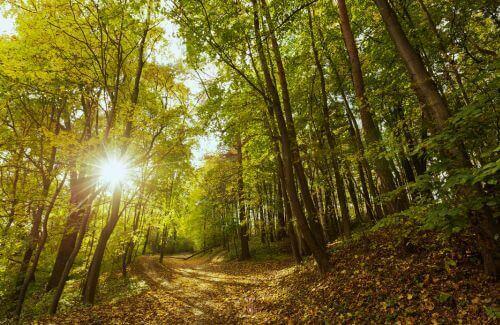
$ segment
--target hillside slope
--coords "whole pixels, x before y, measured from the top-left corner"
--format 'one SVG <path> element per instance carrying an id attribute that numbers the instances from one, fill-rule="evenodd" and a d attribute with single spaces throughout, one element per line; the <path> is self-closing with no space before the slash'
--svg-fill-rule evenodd
<path id="1" fill-rule="evenodd" d="M 217 258 L 198 257 L 187 261 L 168 258 L 162 266 L 155 257 L 148 256 L 139 258 L 132 273 L 147 283 L 148 289 L 143 292 L 113 303 L 76 310 L 41 321 L 47 323 L 73 324 L 104 323 L 122 324 L 139 323 L 157 324 L 166 323 L 280 323 L 291 321 L 311 323 L 326 322 L 364 323 L 370 321 L 377 323 L 391 323 L 399 321 L 405 323 L 496 323 L 495 316 L 498 311 L 498 284 L 482 274 L 477 251 L 470 249 L 471 235 L 463 234 L 444 239 L 434 232 L 406 229 L 404 237 L 395 236 L 402 229 L 384 228 L 344 244 L 339 243 L 331 245 L 333 267 L 331 273 L 321 277 L 310 260 L 299 266 L 293 265 L 291 260 L 250 261 L 242 262 L 236 261 L 220 262 L 221 253 L 214 254 Z"/>

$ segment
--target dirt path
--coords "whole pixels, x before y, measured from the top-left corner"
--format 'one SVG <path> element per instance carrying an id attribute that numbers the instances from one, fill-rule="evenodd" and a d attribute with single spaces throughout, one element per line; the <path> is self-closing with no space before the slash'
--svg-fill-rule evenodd
<path id="1" fill-rule="evenodd" d="M 475 254 L 470 250 L 473 235 L 454 237 L 451 242 L 442 242 L 440 234 L 427 231 L 414 232 L 411 240 L 419 250 L 412 252 L 402 250 L 398 241 L 399 228 L 384 228 L 368 236 L 369 245 L 363 240 L 332 248 L 332 273 L 320 276 L 311 260 L 297 266 L 290 261 L 273 261 L 223 262 L 220 254 L 203 257 L 197 256 L 188 260 L 168 258 L 161 265 L 156 256 L 139 257 L 130 271 L 130 276 L 121 287 L 102 287 L 102 302 L 91 308 L 75 308 L 41 322 L 53 324 L 282 324 L 290 323 L 335 324 L 395 323 L 410 324 L 497 324 L 498 296 L 498 283 L 484 275 Z M 121 288 L 123 295 L 108 288 Z"/>
<path id="2" fill-rule="evenodd" d="M 111 304 L 97 305 L 86 311 L 84 315 L 78 314 L 73 318 L 73 312 L 69 318 L 60 318 L 56 322 L 103 324 L 157 324 L 174 323 L 219 324 L 256 322 L 255 300 L 257 291 L 270 289 L 269 278 L 275 276 L 277 271 L 286 268 L 291 261 L 257 262 L 221 262 L 220 254 L 216 254 L 208 258 L 204 257 L 187 260 L 167 258 L 160 264 L 157 256 L 144 256 L 139 258 L 132 270 L 133 274 L 146 282 L 150 289 L 142 293 Z"/>

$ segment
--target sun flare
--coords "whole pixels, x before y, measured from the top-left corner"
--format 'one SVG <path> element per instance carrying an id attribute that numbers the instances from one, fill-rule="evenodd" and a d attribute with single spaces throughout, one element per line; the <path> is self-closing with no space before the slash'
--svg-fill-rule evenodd
<path id="1" fill-rule="evenodd" d="M 99 166 L 99 178 L 103 183 L 108 185 L 113 188 L 118 185 L 123 184 L 127 179 L 129 175 L 129 167 L 126 162 L 121 159 L 114 157 L 109 157 L 101 162 Z"/>

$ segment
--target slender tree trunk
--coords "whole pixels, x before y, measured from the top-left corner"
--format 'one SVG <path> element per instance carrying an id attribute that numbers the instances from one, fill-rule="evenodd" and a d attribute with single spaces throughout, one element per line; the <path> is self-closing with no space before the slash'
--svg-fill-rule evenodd
<path id="1" fill-rule="evenodd" d="M 338 8 L 341 29 L 351 65 L 351 73 L 356 97 L 358 101 L 365 139 L 369 145 L 379 143 L 381 139 L 380 132 L 373 119 L 365 92 L 363 76 L 357 48 L 352 30 L 346 5 L 344 0 L 337 0 L 336 4 Z M 374 159 L 375 171 L 380 181 L 381 194 L 385 194 L 396 189 L 396 185 L 388 163 L 386 159 L 379 156 Z M 389 214 L 401 211 L 408 207 L 408 203 L 405 196 L 401 195 L 384 204 Z M 335 5 L 335 1 L 332 0 Z"/>
<path id="2" fill-rule="evenodd" d="M 332 133 L 330 123 L 330 113 L 327 96 L 326 85 L 323 68 L 319 58 L 319 54 L 315 42 L 315 38 L 313 29 L 312 14 L 310 9 L 308 9 L 308 17 L 312 48 L 314 58 L 320 79 L 321 97 L 321 103 L 323 116 L 322 121 L 323 127 L 323 131 L 326 136 L 330 151 L 330 156 L 335 178 L 335 182 L 338 194 L 339 204 L 341 210 L 343 235 L 346 237 L 350 237 L 350 217 L 347 203 L 347 199 L 343 175 L 341 173 L 339 160 L 340 152 Z"/>
<path id="3" fill-rule="evenodd" d="M 18 297 L 22 286 L 25 280 L 30 263 L 37 244 L 39 239 L 39 230 L 40 226 L 41 218 L 43 211 L 42 207 L 38 207 L 33 213 L 33 222 L 30 233 L 28 244 L 22 260 L 16 283 L 16 290 L 15 294 L 17 298 Z M 29 282 L 33 279 L 28 279 Z"/>
<path id="4" fill-rule="evenodd" d="M 257 45 L 262 68 L 265 76 L 266 85 L 270 94 L 272 97 L 271 102 L 280 133 L 284 175 L 285 179 L 287 196 L 289 200 L 293 215 L 296 217 L 297 223 L 303 236 L 310 247 L 321 272 L 327 272 L 331 267 L 328 256 L 322 244 L 318 242 L 308 225 L 307 220 L 303 212 L 297 195 L 297 191 L 294 180 L 293 165 L 292 161 L 293 159 L 291 145 L 289 138 L 289 134 L 281 107 L 277 91 L 272 81 L 271 75 L 268 68 L 261 40 L 259 22 L 258 8 L 256 0 L 252 0 L 254 11 L 254 23 Z"/>
<path id="5" fill-rule="evenodd" d="M 28 269 L 34 252 L 39 243 L 40 238 L 40 234 L 39 232 L 43 213 L 46 206 L 45 200 L 47 199 L 51 185 L 53 180 L 52 175 L 56 157 L 57 147 L 52 146 L 49 161 L 47 168 L 43 168 L 44 161 L 43 160 L 43 149 L 42 150 L 42 155 L 40 160 L 40 164 L 42 171 L 45 170 L 43 174 L 42 181 L 41 202 L 33 213 L 33 221 L 31 229 L 27 248 L 24 254 L 17 280 L 15 293 L 18 297 L 25 281 L 27 279 L 28 283 L 33 280 L 35 274 L 26 279 Z M 56 122 L 55 133 L 59 134 L 59 123 L 62 110 L 60 110 L 55 121 L 51 117 L 51 122 Z M 42 142 L 41 147 L 43 147 Z"/>
<path id="6" fill-rule="evenodd" d="M 268 243 L 267 236 L 267 232 L 266 230 L 267 226 L 266 217 L 265 217 L 262 205 L 259 206 L 259 210 L 258 212 L 261 225 L 260 226 L 260 232 L 261 242 L 264 244 Z"/>
<path id="7" fill-rule="evenodd" d="M 51 305 L 49 311 L 50 314 L 55 314 L 57 310 L 59 301 L 64 289 L 65 284 L 68 276 L 80 249 L 87 229 L 88 221 L 92 213 L 92 209 L 91 204 L 88 204 L 81 221 L 79 227 L 78 236 L 73 249 L 67 261 L 56 288 Z"/>
<path id="8" fill-rule="evenodd" d="M 159 261 L 161 265 L 163 262 L 167 240 L 167 228 L 166 223 L 163 227 L 161 239 L 160 250 L 160 254 Z"/>
<path id="9" fill-rule="evenodd" d="M 336 232 L 333 215 L 335 214 L 332 200 L 333 198 L 331 190 L 329 186 L 326 186 L 325 189 L 324 193 L 325 199 L 324 198 L 325 211 L 325 215 L 326 227 L 329 239 L 331 241 L 335 240 L 338 236 Z"/>
<path id="10" fill-rule="evenodd" d="M 249 242 L 248 227 L 248 221 L 245 212 L 245 199 L 243 177 L 243 161 L 242 144 L 240 135 L 238 135 L 237 140 L 236 148 L 237 152 L 238 174 L 238 197 L 239 217 L 240 227 L 239 232 L 241 248 L 241 260 L 245 260 L 250 258 Z"/>
<path id="11" fill-rule="evenodd" d="M 120 212 L 119 210 L 122 193 L 122 189 L 120 185 L 117 185 L 113 191 L 111 213 L 108 221 L 102 230 L 88 271 L 86 283 L 83 294 L 83 302 L 86 304 L 94 304 L 100 270 L 107 243 L 117 223 L 120 216 Z"/>
<path id="12" fill-rule="evenodd" d="M 148 241 L 149 239 L 151 226 L 149 224 L 148 226 L 145 238 L 143 247 L 142 251 L 142 255 L 145 255 L 147 250 Z"/>
<path id="13" fill-rule="evenodd" d="M 152 246 L 153 248 L 153 253 L 155 254 L 159 252 L 159 232 L 157 228 L 156 227 L 155 235 L 155 239 Z M 203 242 L 203 249 L 205 249 L 205 242 Z"/>
<path id="14" fill-rule="evenodd" d="M 102 261 L 107 243 L 117 223 L 120 216 L 120 206 L 122 194 L 122 188 L 120 183 L 113 190 L 111 215 L 106 225 L 103 229 L 93 256 L 91 264 L 88 273 L 83 294 L 83 302 L 87 304 L 94 304 Z M 135 74 L 134 85 L 131 97 L 131 107 L 127 114 L 128 117 L 123 135 L 126 139 L 130 138 L 132 130 L 132 109 L 137 105 L 139 96 L 140 84 L 143 68 L 145 63 L 144 58 L 144 48 L 149 28 L 149 9 L 148 12 L 148 17 L 139 45 L 138 49 L 137 68 Z M 116 114 L 116 98 L 118 95 L 118 88 L 114 92 L 115 102 L 111 113 Z M 105 135 L 105 139 L 107 139 L 113 120 L 111 115 L 111 123 L 108 123 Z M 122 147 L 122 155 L 126 154 L 127 142 Z"/>
<path id="15" fill-rule="evenodd" d="M 393 9 L 386 0 L 374 0 L 380 12 L 382 19 L 391 38 L 410 75 L 414 87 L 418 97 L 424 101 L 423 109 L 427 122 L 431 127 L 431 131 L 435 134 L 444 130 L 447 125 L 447 121 L 450 116 L 446 101 L 439 92 L 437 87 L 419 55 L 412 46 L 401 26 Z M 485 272 L 491 275 L 496 275 L 500 266 L 497 254 L 500 250 L 498 240 L 494 239 L 498 233 L 489 207 L 483 205 L 480 210 L 469 211 L 469 218 L 478 236 L 478 245 L 482 255 Z M 454 147 L 440 152 L 450 160 L 452 168 L 468 168 L 472 167 L 464 147 L 463 143 L 459 143 Z M 458 188 L 459 195 L 463 200 L 482 195 L 482 188 L 464 185 Z"/>
<path id="16" fill-rule="evenodd" d="M 45 200 L 47 199 L 52 181 L 51 175 L 53 171 L 57 151 L 57 147 L 52 147 L 48 166 L 44 174 L 42 181 L 41 203 L 38 206 L 33 213 L 33 221 L 28 242 L 28 246 L 23 257 L 16 284 L 16 290 L 15 294 L 19 296 L 20 291 L 26 279 L 26 276 L 33 254 L 39 243 L 40 237 L 40 227 L 44 210 L 45 210 L 46 206 Z M 57 125 L 54 133 L 59 134 L 59 125 Z M 34 272 L 33 275 L 26 280 L 33 281 Z M 57 121 L 58 124 L 60 118 L 61 110 L 58 116 Z M 43 159 L 41 159 L 40 164 L 43 164 Z"/>
<path id="17" fill-rule="evenodd" d="M 361 212 L 359 207 L 358 200 L 356 192 L 356 187 L 354 181 L 353 176 L 349 168 L 347 168 L 347 181 L 349 194 L 351 198 L 351 202 L 352 202 L 355 213 L 356 219 L 360 222 L 369 222 L 369 220 L 366 220 Z"/>
<path id="18" fill-rule="evenodd" d="M 368 189 L 373 201 L 370 201 L 368 192 L 365 188 L 365 203 L 369 204 L 373 213 L 372 218 L 374 221 L 383 217 L 382 209 L 379 203 L 377 190 L 372 176 L 371 169 L 365 155 L 364 146 L 361 137 L 359 128 L 346 96 L 342 81 L 336 68 L 332 66 L 332 69 L 339 83 L 341 95 L 344 103 L 347 122 L 348 122 L 349 132 L 354 141 L 354 145 L 359 152 L 358 163 L 358 172 L 362 181 L 362 184 L 368 185 L 367 189 Z M 333 62 L 330 58 L 330 63 L 333 64 Z"/>
<path id="19" fill-rule="evenodd" d="M 142 188 L 141 190 L 138 202 L 135 207 L 133 223 L 132 234 L 130 239 L 128 243 L 125 248 L 122 263 L 122 272 L 125 277 L 126 275 L 126 271 L 127 265 L 131 263 L 135 244 L 134 238 L 139 226 L 140 217 L 142 202 L 143 193 Z"/>
<path id="20" fill-rule="evenodd" d="M 273 148 L 275 153 L 277 169 L 278 181 L 277 187 L 278 191 L 277 195 L 279 196 L 278 200 L 278 204 L 282 204 L 281 207 L 283 222 L 286 226 L 286 232 L 282 238 L 289 237 L 292 253 L 295 259 L 296 263 L 301 263 L 302 259 L 299 248 L 297 236 L 293 224 L 293 216 L 292 211 L 286 190 L 286 180 L 283 163 L 278 141 L 276 137 L 276 127 L 273 118 L 273 107 L 268 106 L 270 117 L 268 123 L 266 123 L 269 130 L 269 135 L 273 144 Z M 267 117 L 264 117 L 264 121 L 268 121 Z"/>
<path id="21" fill-rule="evenodd" d="M 278 226 L 277 239 L 280 240 L 286 237 L 285 220 L 284 212 L 283 207 L 283 192 L 281 184 L 282 183 L 278 180 L 277 184 L 276 203 L 276 211 L 278 222 Z M 279 150 L 278 152 L 275 154 L 279 154 Z"/>
<path id="22" fill-rule="evenodd" d="M 43 250 L 45 246 L 48 235 L 48 231 L 47 227 L 49 218 L 54 206 L 56 201 L 65 182 L 66 176 L 65 174 L 64 177 L 53 193 L 51 200 L 46 210 L 44 219 L 42 223 L 42 230 L 32 263 L 31 267 L 28 270 L 20 290 L 16 307 L 16 316 L 19 318 L 21 315 L 27 291 L 28 291 L 31 280 L 34 276 L 38 266 L 39 259 Z"/>
<path id="23" fill-rule="evenodd" d="M 70 201 L 71 211 L 67 219 L 63 235 L 59 245 L 56 258 L 50 277 L 46 286 L 46 291 L 49 291 L 57 286 L 67 261 L 74 248 L 78 234 L 78 227 L 84 212 L 83 202 L 85 202 L 90 194 L 91 184 L 90 179 L 80 176 L 80 178 L 74 171 L 71 175 L 70 186 L 71 196 Z"/>
<path id="24" fill-rule="evenodd" d="M 316 241 L 321 247 L 324 246 L 325 242 L 319 221 L 317 217 L 317 210 L 313 202 L 309 186 L 300 155 L 294 123 L 291 102 L 285 70 L 278 42 L 275 35 L 275 29 L 272 18 L 268 9 L 266 0 L 261 0 L 262 7 L 268 27 L 269 37 L 271 44 L 271 49 L 273 54 L 277 69 L 278 80 L 281 90 L 283 110 L 286 128 L 288 133 L 288 139 L 291 155 L 291 159 L 300 190 L 309 219 L 310 228 Z"/>

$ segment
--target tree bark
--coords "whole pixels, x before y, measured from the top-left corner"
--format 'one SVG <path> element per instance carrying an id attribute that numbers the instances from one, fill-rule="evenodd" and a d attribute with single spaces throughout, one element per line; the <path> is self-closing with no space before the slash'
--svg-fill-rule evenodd
<path id="1" fill-rule="evenodd" d="M 360 113 L 365 139 L 368 145 L 373 145 L 378 144 L 381 139 L 380 132 L 374 121 L 365 92 L 362 70 L 357 47 L 353 33 L 351 28 L 350 21 L 346 5 L 344 0 L 337 0 L 337 5 L 339 14 L 341 30 L 348 54 L 351 67 L 351 73 L 356 97 L 359 105 Z M 396 186 L 394 179 L 389 167 L 389 164 L 385 158 L 379 156 L 374 159 L 375 171 L 380 181 L 381 195 L 395 190 Z M 400 195 L 384 204 L 388 214 L 396 213 L 405 209 L 409 206 L 405 196 Z M 335 1 L 332 0 L 334 5 L 335 7 Z"/>
<path id="2" fill-rule="evenodd" d="M 55 314 L 57 310 L 59 301 L 64 289 L 65 284 L 68 276 L 80 249 L 87 229 L 88 221 L 91 215 L 92 211 L 91 204 L 88 204 L 82 219 L 80 223 L 78 232 L 78 236 L 73 249 L 67 261 L 56 288 L 51 305 L 49 311 L 50 314 Z"/>
<path id="3" fill-rule="evenodd" d="M 111 215 L 106 225 L 103 229 L 94 253 L 85 284 L 83 295 L 83 302 L 87 304 L 94 304 L 102 260 L 104 256 L 106 245 L 117 223 L 120 216 L 120 207 L 122 192 L 122 188 L 120 183 L 113 189 Z M 144 58 L 144 49 L 145 43 L 149 29 L 149 9 L 148 16 L 141 39 L 139 43 L 136 74 L 135 72 L 134 86 L 131 97 L 131 103 L 133 108 L 138 103 L 140 84 L 143 68 L 145 63 Z M 131 111 L 127 112 L 128 117 L 123 136 L 127 139 L 131 137 L 132 127 Z M 107 139 L 111 126 L 109 123 L 106 129 L 105 139 Z M 122 147 L 122 157 L 125 153 L 127 148 L 127 142 Z M 116 102 L 111 113 L 116 113 Z M 114 98 L 118 95 L 118 89 L 116 89 Z"/>
<path id="4" fill-rule="evenodd" d="M 268 27 L 269 37 L 271 44 L 271 48 L 277 68 L 278 81 L 280 86 L 282 98 L 282 104 L 284 115 L 284 119 L 288 134 L 288 139 L 291 155 L 291 159 L 306 211 L 309 216 L 309 222 L 312 233 L 316 241 L 320 246 L 324 246 L 325 242 L 317 214 L 317 210 L 313 202 L 309 186 L 300 155 L 294 123 L 292 111 L 291 101 L 288 88 L 288 84 L 279 46 L 275 34 L 275 29 L 272 18 L 269 11 L 266 0 L 261 0 L 261 4 Z"/>
<path id="5" fill-rule="evenodd" d="M 427 122 L 430 127 L 432 133 L 436 134 L 444 130 L 447 126 L 447 121 L 450 115 L 445 98 L 440 93 L 430 74 L 426 69 L 422 59 L 412 46 L 401 26 L 393 9 L 386 0 L 374 0 L 380 12 L 382 19 L 391 38 L 410 75 L 417 96 L 426 103 L 422 108 Z M 500 251 L 499 244 L 495 237 L 498 233 L 489 207 L 483 205 L 480 210 L 469 211 L 468 216 L 477 234 L 479 247 L 483 260 L 483 265 L 486 273 L 495 276 L 499 270 L 500 264 L 496 253 Z M 454 148 L 441 150 L 441 154 L 447 157 L 452 168 L 469 168 L 473 166 L 467 156 L 463 143 L 458 143 Z M 478 186 L 463 185 L 458 188 L 458 194 L 464 200 L 482 195 L 482 189 Z"/>
<path id="6" fill-rule="evenodd" d="M 326 272 L 331 268 L 328 255 L 324 249 L 323 243 L 317 241 L 307 222 L 307 220 L 303 212 L 297 195 L 297 191 L 294 180 L 293 159 L 291 145 L 289 137 L 290 136 L 281 107 L 278 93 L 275 87 L 270 74 L 261 40 L 259 22 L 259 17 L 257 4 L 257 0 L 252 0 L 254 12 L 254 24 L 258 53 L 265 79 L 266 86 L 271 97 L 271 102 L 274 116 L 276 119 L 280 135 L 284 174 L 287 196 L 289 200 L 292 212 L 296 219 L 301 232 L 304 238 L 310 247 L 321 272 Z M 290 116 L 291 118 L 291 112 L 288 112 Z M 273 41 L 277 44 L 276 40 Z"/>
<path id="7" fill-rule="evenodd" d="M 47 227 L 49 218 L 54 206 L 56 201 L 65 182 L 66 178 L 66 173 L 63 179 L 60 183 L 55 190 L 53 194 L 50 202 L 46 209 L 45 215 L 44 219 L 42 223 L 42 230 L 31 266 L 28 270 L 20 290 L 16 307 L 16 316 L 19 318 L 21 315 L 25 299 L 31 280 L 34 276 L 37 269 L 39 260 L 42 252 L 45 246 L 48 235 L 48 231 Z"/>
<path id="8" fill-rule="evenodd" d="M 330 158 L 334 173 L 337 191 L 342 218 L 342 225 L 343 235 L 348 238 L 351 234 L 350 223 L 350 217 L 347 203 L 347 199 L 344 180 L 340 170 L 340 165 L 338 156 L 340 156 L 340 150 L 332 133 L 330 123 L 330 110 L 328 106 L 328 101 L 327 97 L 326 84 L 323 68 L 319 58 L 319 53 L 316 47 L 314 32 L 313 27 L 312 13 L 310 9 L 308 9 L 308 18 L 312 48 L 315 64 L 320 78 L 321 100 L 322 112 L 323 116 L 322 121 L 322 127 L 330 149 Z"/>
<path id="9" fill-rule="evenodd" d="M 243 177 L 243 161 L 242 144 L 241 137 L 239 134 L 237 137 L 236 152 L 237 150 L 238 186 L 238 191 L 239 223 L 240 223 L 239 234 L 241 247 L 241 251 L 240 260 L 246 260 L 250 258 L 249 242 L 248 227 L 248 221 L 245 212 L 245 199 Z"/>
<path id="10" fill-rule="evenodd" d="M 90 179 L 81 176 L 79 177 L 76 172 L 71 173 L 70 188 L 71 195 L 70 200 L 70 207 L 71 211 L 66 221 L 63 236 L 60 242 L 56 258 L 50 277 L 46 286 L 46 291 L 49 291 L 57 286 L 59 282 L 66 263 L 74 248 L 78 234 L 78 227 L 84 212 L 83 202 L 85 202 L 90 194 L 91 184 Z"/>

